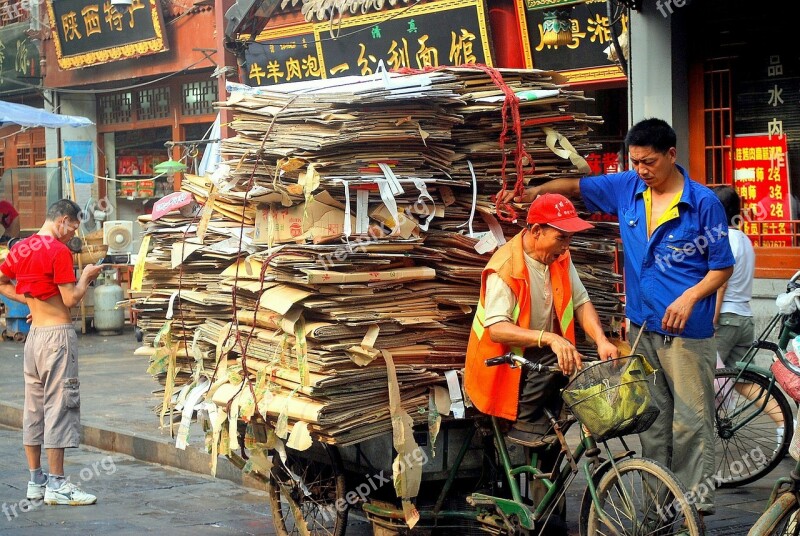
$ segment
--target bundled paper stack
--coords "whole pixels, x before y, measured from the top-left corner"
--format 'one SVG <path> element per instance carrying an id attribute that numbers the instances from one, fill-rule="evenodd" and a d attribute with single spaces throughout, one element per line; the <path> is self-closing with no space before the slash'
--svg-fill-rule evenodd
<path id="1" fill-rule="evenodd" d="M 184 385 L 203 385 L 223 417 L 212 418 L 213 447 L 227 453 L 237 442 L 234 427 L 226 437 L 223 424 L 265 419 L 278 436 L 304 446 L 310 438 L 345 446 L 388 431 L 402 414 L 414 423 L 431 422 L 449 411 L 445 372 L 461 370 L 479 289 L 480 274 L 495 247 L 520 230 L 520 223 L 497 217 L 493 197 L 500 189 L 504 154 L 509 189 L 516 179 L 515 162 L 522 147 L 535 167 L 534 180 L 581 175 L 579 153 L 588 149 L 589 124 L 600 120 L 568 113 L 568 102 L 584 97 L 556 86 L 553 73 L 534 71 L 501 71 L 508 88 L 520 98 L 518 129 L 508 130 L 502 147 L 504 91 L 495 85 L 491 73 L 480 70 L 448 69 L 431 73 L 373 78 L 346 78 L 252 89 L 236 86 L 223 107 L 233 110 L 235 136 L 222 142 L 223 163 L 212 178 L 187 176 L 181 187 L 206 207 L 203 217 L 183 218 L 170 214 L 153 222 L 141 217 L 151 241 L 142 291 L 135 296 L 145 340 L 156 348 L 151 369 L 165 387 L 164 404 Z M 615 322 L 622 319 L 621 299 L 610 290 L 615 281 L 613 239 L 600 229 L 574 240 L 573 255 L 602 316 Z M 176 401 L 188 397 L 185 388 Z"/>

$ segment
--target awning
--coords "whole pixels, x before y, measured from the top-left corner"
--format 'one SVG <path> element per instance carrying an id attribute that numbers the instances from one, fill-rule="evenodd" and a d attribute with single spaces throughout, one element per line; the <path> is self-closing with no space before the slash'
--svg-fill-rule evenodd
<path id="1" fill-rule="evenodd" d="M 25 105 L 0 101 L 0 127 L 13 124 L 25 127 L 38 127 L 59 128 L 68 126 L 75 127 L 82 127 L 94 125 L 94 123 L 86 117 L 65 115 L 48 112 L 44 110 Z"/>

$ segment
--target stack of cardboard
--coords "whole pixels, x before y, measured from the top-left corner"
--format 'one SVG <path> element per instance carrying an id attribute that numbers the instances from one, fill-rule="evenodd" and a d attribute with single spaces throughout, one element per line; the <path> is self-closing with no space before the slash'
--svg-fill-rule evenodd
<path id="1" fill-rule="evenodd" d="M 210 379 L 209 395 L 230 422 L 266 418 L 283 439 L 299 426 L 317 440 L 346 445 L 392 430 L 393 418 L 404 411 L 415 424 L 449 411 L 434 400 L 433 392 L 447 393 L 444 371 L 461 370 L 483 269 L 494 247 L 520 230 L 520 224 L 497 217 L 493 195 L 500 191 L 504 151 L 509 185 L 516 179 L 514 143 L 499 144 L 503 123 L 503 93 L 484 70 L 448 69 L 426 74 L 340 79 L 253 89 L 237 87 L 221 106 L 233 109 L 235 136 L 222 141 L 223 163 L 212 178 L 187 176 L 181 186 L 207 207 L 202 217 L 139 218 L 152 242 L 145 263 L 145 281 L 135 298 L 146 342 L 156 348 L 151 369 L 165 387 L 165 405 L 182 384 L 200 384 L 200 374 Z M 584 97 L 559 87 L 552 72 L 503 70 L 503 77 L 521 99 L 519 128 L 515 131 L 536 167 L 535 180 L 581 175 L 579 153 L 587 149 L 588 124 L 600 120 L 568 113 L 568 102 Z M 605 319 L 622 319 L 621 300 L 609 288 L 616 281 L 613 240 L 600 229 L 573 242 L 576 264 L 587 277 L 587 285 Z M 214 447 L 226 438 L 214 421 Z M 400 396 L 390 403 L 393 388 Z"/>

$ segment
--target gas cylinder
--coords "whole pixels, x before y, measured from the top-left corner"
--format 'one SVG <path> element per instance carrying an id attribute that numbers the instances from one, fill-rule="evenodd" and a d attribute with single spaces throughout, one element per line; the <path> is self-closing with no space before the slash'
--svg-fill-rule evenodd
<path id="1" fill-rule="evenodd" d="M 113 335 L 122 333 L 124 326 L 124 310 L 115 308 L 116 303 L 123 300 L 123 288 L 117 284 L 108 273 L 104 278 L 104 284 L 95 287 L 94 292 L 94 327 L 100 335 Z"/>

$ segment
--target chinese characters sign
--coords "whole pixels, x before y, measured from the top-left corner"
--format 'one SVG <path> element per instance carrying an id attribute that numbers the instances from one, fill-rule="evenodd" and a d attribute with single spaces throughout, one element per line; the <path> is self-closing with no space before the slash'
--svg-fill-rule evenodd
<path id="1" fill-rule="evenodd" d="M 30 0 L 8 0 L 0 4 L 0 21 L 5 26 L 18 22 L 22 22 L 26 20 L 29 15 L 30 4 Z"/>
<path id="2" fill-rule="evenodd" d="M 37 47 L 25 33 L 31 28 L 29 22 L 21 22 L 0 27 L 0 90 L 5 94 L 17 91 L 29 91 L 30 84 L 40 84 L 40 57 Z"/>
<path id="3" fill-rule="evenodd" d="M 792 247 L 791 231 L 786 221 L 792 219 L 786 135 L 736 135 L 733 146 L 734 187 L 741 198 L 742 210 L 751 217 L 744 220 L 742 231 L 754 238 L 760 238 L 760 245 L 779 247 L 783 246 Z"/>
<path id="4" fill-rule="evenodd" d="M 571 24 L 572 40 L 569 44 L 561 46 L 543 44 L 544 9 L 537 9 L 524 12 L 525 25 L 536 68 L 560 71 L 569 83 L 578 83 L 592 81 L 625 81 L 625 76 L 619 66 L 608 59 L 605 50 L 609 46 L 613 47 L 609 19 L 605 14 L 605 0 L 589 0 L 573 7 L 570 19 Z M 627 31 L 628 19 L 623 15 L 621 24 L 616 27 L 620 34 Z"/>
<path id="5" fill-rule="evenodd" d="M 109 0 L 47 0 L 47 7 L 54 31 L 53 36 L 59 67 L 63 69 L 72 69 L 147 55 L 168 50 L 159 0 L 133 0 L 130 6 L 112 6 Z"/>
<path id="6" fill-rule="evenodd" d="M 601 153 L 593 152 L 586 155 L 586 161 L 591 170 L 591 175 L 596 175 L 616 173 L 621 171 L 619 158 L 619 154 L 614 152 L 605 152 Z"/>
<path id="7" fill-rule="evenodd" d="M 492 66 L 483 0 L 449 0 L 348 18 L 341 21 L 336 39 L 331 37 L 330 23 L 306 24 L 282 30 L 263 32 L 255 43 L 251 43 L 246 53 L 245 75 L 248 84 L 254 86 L 345 76 L 374 74 L 381 59 L 388 70 L 406 68 L 419 69 L 444 65 L 455 65 L 481 63 Z"/>

